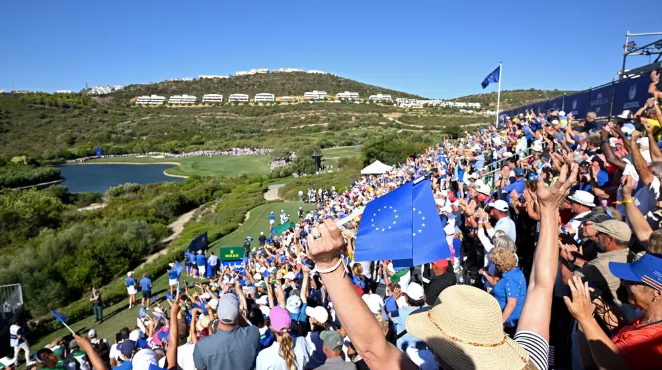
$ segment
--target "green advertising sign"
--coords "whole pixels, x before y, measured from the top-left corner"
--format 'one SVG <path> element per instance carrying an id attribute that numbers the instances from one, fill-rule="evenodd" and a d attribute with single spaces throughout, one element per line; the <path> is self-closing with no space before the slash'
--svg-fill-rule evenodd
<path id="1" fill-rule="evenodd" d="M 242 246 L 237 246 L 233 247 L 219 247 L 219 257 L 221 261 L 232 261 L 241 260 L 243 257 L 243 253 L 244 251 Z"/>

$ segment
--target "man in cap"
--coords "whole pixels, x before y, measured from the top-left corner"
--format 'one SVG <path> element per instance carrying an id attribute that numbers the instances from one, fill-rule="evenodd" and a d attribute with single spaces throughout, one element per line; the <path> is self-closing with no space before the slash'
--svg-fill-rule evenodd
<path id="1" fill-rule="evenodd" d="M 113 368 L 113 370 L 132 370 L 132 359 L 133 355 L 136 350 L 136 346 L 134 341 L 127 339 L 117 345 L 117 349 L 119 352 L 119 358 L 121 359 L 121 363 Z"/>
<path id="2" fill-rule="evenodd" d="M 404 290 L 396 287 L 395 294 L 395 300 L 397 301 L 404 296 L 405 305 L 389 312 L 389 315 L 394 324 L 396 337 L 396 346 L 401 350 L 419 366 L 425 368 L 424 364 L 429 361 L 434 361 L 433 356 L 425 350 L 420 350 L 423 346 L 421 341 L 406 332 L 405 323 L 410 314 L 418 310 L 425 305 L 425 290 L 419 283 L 409 283 Z"/>
<path id="3" fill-rule="evenodd" d="M 261 248 L 264 247 L 267 238 L 266 237 L 264 234 L 264 232 L 260 232 L 260 235 L 258 239 L 259 241 L 259 245 Z"/>
<path id="4" fill-rule="evenodd" d="M 456 284 L 456 277 L 452 269 L 448 271 L 451 262 L 447 259 L 442 259 L 430 264 L 430 280 L 428 284 L 425 284 L 425 297 L 426 295 L 425 303 L 430 306 L 434 305 L 440 293 L 448 287 Z"/>
<path id="5" fill-rule="evenodd" d="M 271 228 L 275 223 L 275 215 L 273 211 L 272 210 L 269 216 L 270 226 Z"/>
<path id="6" fill-rule="evenodd" d="M 149 279 L 148 274 L 149 273 L 145 272 L 143 274 L 143 278 L 141 279 L 139 283 L 141 287 L 142 298 L 141 305 L 143 307 L 145 306 L 145 302 L 147 302 L 147 307 L 145 308 L 149 309 L 150 304 L 152 296 L 151 291 L 152 286 L 152 282 L 150 278 Z"/>
<path id="7" fill-rule="evenodd" d="M 316 368 L 320 370 L 356 370 L 356 365 L 351 362 L 347 362 L 342 359 L 343 342 L 344 343 L 342 335 L 338 331 L 326 330 L 321 332 L 319 336 L 323 343 L 323 351 L 326 356 L 326 362 L 321 366 Z"/>
<path id="8" fill-rule="evenodd" d="M 258 328 L 254 326 L 247 326 L 247 324 L 239 314 L 239 300 L 234 293 L 226 293 L 220 298 L 217 309 L 218 320 L 218 327 L 216 333 L 199 340 L 194 347 L 193 354 L 194 365 L 198 369 L 217 369 L 250 370 L 254 369 L 258 352 L 260 348 L 260 334 Z"/>
<path id="9" fill-rule="evenodd" d="M 594 194 L 581 190 L 577 190 L 566 199 L 571 203 L 571 210 L 575 215 L 567 224 L 565 228 L 565 232 L 573 235 L 574 240 L 579 241 L 579 237 L 578 233 L 581 223 L 579 220 L 589 214 L 592 208 L 596 206 L 594 202 Z"/>
<path id="10" fill-rule="evenodd" d="M 198 250 L 196 258 L 196 262 L 198 269 L 198 276 L 201 280 L 202 279 L 206 276 L 206 266 L 207 260 L 205 255 L 203 251 L 202 250 Z"/>
<path id="11" fill-rule="evenodd" d="M 609 303 L 618 305 L 627 302 L 627 292 L 619 288 L 621 287 L 620 279 L 613 275 L 609 268 L 609 262 L 627 263 L 629 254 L 628 244 L 632 235 L 630 228 L 626 223 L 611 219 L 592 225 L 597 233 L 597 243 L 598 249 L 603 253 L 598 253 L 597 257 L 586 264 L 581 268 L 573 271 L 574 276 L 580 277 L 583 281 L 588 282 L 603 293 L 602 297 Z M 570 276 L 567 274 L 562 276 L 565 284 L 567 284 Z M 564 274 L 564 269 L 560 272 Z"/>
<path id="12" fill-rule="evenodd" d="M 494 227 L 492 227 L 487 213 L 483 209 L 479 208 L 478 211 L 479 223 L 483 223 L 490 238 L 493 237 L 497 230 L 502 230 L 516 242 L 516 229 L 514 221 L 509 216 L 509 204 L 502 200 L 497 200 L 488 204 L 487 207 L 490 208 L 489 216 L 493 217 L 497 221 Z"/>

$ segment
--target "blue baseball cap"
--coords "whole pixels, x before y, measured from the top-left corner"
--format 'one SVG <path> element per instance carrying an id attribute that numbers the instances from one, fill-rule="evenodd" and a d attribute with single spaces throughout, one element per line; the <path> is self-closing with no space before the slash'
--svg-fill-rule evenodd
<path id="1" fill-rule="evenodd" d="M 524 170 L 521 168 L 515 168 L 514 171 L 516 177 L 522 177 L 524 174 Z"/>
<path id="2" fill-rule="evenodd" d="M 662 290 L 662 255 L 658 254 L 648 253 L 639 259 L 631 263 L 623 263 L 609 262 L 609 268 L 612 274 L 622 280 L 644 283 L 658 290 Z"/>

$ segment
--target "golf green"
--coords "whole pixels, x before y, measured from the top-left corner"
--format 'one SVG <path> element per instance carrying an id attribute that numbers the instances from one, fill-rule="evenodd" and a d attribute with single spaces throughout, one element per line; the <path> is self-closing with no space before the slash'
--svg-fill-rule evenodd
<path id="1" fill-rule="evenodd" d="M 88 163 L 120 163 L 125 164 L 134 163 L 138 164 L 163 163 L 174 163 L 179 164 L 179 166 L 168 169 L 164 172 L 168 175 L 181 176 L 218 176 L 229 177 L 238 176 L 245 174 L 249 176 L 262 175 L 268 175 L 270 171 L 269 167 L 271 160 L 267 155 L 248 155 L 246 156 L 196 156 L 177 158 L 130 157 L 104 158 L 90 160 Z"/>
<path id="2" fill-rule="evenodd" d="M 299 202 L 272 202 L 257 207 L 251 210 L 248 218 L 238 229 L 217 241 L 212 244 L 213 248 L 235 246 L 242 246 L 247 236 L 252 236 L 252 247 L 258 246 L 258 238 L 261 232 L 268 236 L 270 228 L 269 220 L 269 216 L 272 210 L 276 218 L 276 225 L 280 224 L 280 212 L 283 210 L 290 215 L 290 221 L 297 223 L 298 219 L 297 213 L 300 206 L 306 211 L 314 209 L 314 204 Z"/>

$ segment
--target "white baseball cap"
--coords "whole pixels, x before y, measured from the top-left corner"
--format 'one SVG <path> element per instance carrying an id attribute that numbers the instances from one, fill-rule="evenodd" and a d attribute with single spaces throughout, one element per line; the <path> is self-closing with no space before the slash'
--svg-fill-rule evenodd
<path id="1" fill-rule="evenodd" d="M 493 202 L 488 204 L 488 206 L 503 212 L 507 212 L 509 208 L 508 205 L 508 203 L 502 200 L 497 200 Z"/>
<path id="2" fill-rule="evenodd" d="M 419 300 L 423 299 L 424 295 L 424 290 L 422 286 L 420 284 L 416 283 L 410 283 L 407 287 L 405 292 L 411 299 L 415 300 Z"/>
<path id="3" fill-rule="evenodd" d="M 313 318 L 317 321 L 321 323 L 326 323 L 328 320 L 329 316 L 328 312 L 325 308 L 321 306 L 316 306 L 318 307 L 306 307 L 306 315 Z"/>

